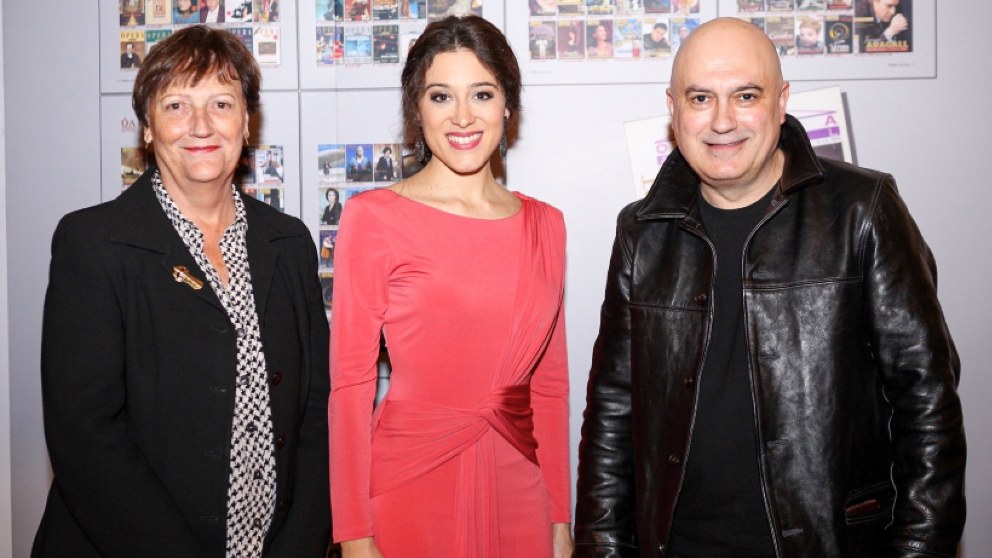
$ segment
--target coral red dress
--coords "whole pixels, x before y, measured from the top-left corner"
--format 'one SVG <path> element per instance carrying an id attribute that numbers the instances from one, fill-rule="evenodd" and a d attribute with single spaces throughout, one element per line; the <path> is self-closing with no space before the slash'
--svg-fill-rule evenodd
<path id="1" fill-rule="evenodd" d="M 453 215 L 384 190 L 374 190 L 348 200 L 336 244 L 331 350 L 332 393 L 329 408 L 331 455 L 331 484 L 334 538 L 339 541 L 372 536 L 386 558 L 428 557 L 542 558 L 552 555 L 551 523 L 570 522 L 570 487 L 568 457 L 568 375 L 562 307 L 565 232 L 561 213 L 548 205 L 517 193 L 523 207 L 515 215 L 494 221 Z M 380 329 L 384 334 L 393 369 L 388 394 L 372 414 Z"/>

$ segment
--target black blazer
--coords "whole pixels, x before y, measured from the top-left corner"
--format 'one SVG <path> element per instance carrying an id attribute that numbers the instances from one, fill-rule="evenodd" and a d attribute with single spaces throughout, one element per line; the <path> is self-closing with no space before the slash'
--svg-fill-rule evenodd
<path id="1" fill-rule="evenodd" d="M 148 172 L 117 199 L 64 216 L 54 235 L 49 284 L 45 302 L 42 347 L 42 382 L 46 435 L 54 477 L 45 512 L 34 543 L 32 557 L 176 558 L 225 556 L 226 507 L 236 367 L 236 336 L 227 314 L 156 199 Z M 328 486 L 327 402 L 328 394 L 328 328 L 318 280 L 316 250 L 305 225 L 252 198 L 242 196 L 246 207 L 248 257 L 269 377 L 277 473 L 277 506 L 266 541 L 266 557 L 323 558 L 330 530 Z M 173 279 L 173 267 L 183 265 L 204 284 L 199 291 Z"/>

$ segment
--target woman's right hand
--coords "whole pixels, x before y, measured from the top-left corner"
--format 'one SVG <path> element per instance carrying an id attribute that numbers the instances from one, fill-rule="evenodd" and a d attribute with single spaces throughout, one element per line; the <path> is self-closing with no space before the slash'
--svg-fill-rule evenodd
<path id="1" fill-rule="evenodd" d="M 373 541 L 372 537 L 364 538 L 341 542 L 342 558 L 385 558 L 378 549 Z"/>

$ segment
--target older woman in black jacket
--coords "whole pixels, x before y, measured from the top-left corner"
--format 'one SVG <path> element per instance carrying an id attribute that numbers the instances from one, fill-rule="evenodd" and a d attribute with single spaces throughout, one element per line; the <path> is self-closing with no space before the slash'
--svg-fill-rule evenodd
<path id="1" fill-rule="evenodd" d="M 176 32 L 151 51 L 136 79 L 132 104 L 157 162 L 118 199 L 65 216 L 55 233 L 44 319 L 42 370 L 45 424 L 54 480 L 32 555 L 38 557 L 324 557 L 329 529 L 327 474 L 327 327 L 317 275 L 316 250 L 304 224 L 238 192 L 232 177 L 248 132 L 248 115 L 259 108 L 259 71 L 249 51 L 230 33 L 197 26 Z"/>

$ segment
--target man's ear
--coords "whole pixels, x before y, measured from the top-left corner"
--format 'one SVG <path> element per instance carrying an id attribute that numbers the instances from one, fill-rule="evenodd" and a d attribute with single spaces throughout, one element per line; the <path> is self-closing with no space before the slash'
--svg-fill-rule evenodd
<path id="1" fill-rule="evenodd" d="M 780 120 L 780 124 L 784 123 L 786 115 L 787 104 L 790 92 L 790 83 L 784 80 L 778 101 L 780 113 L 781 115 Z"/>

